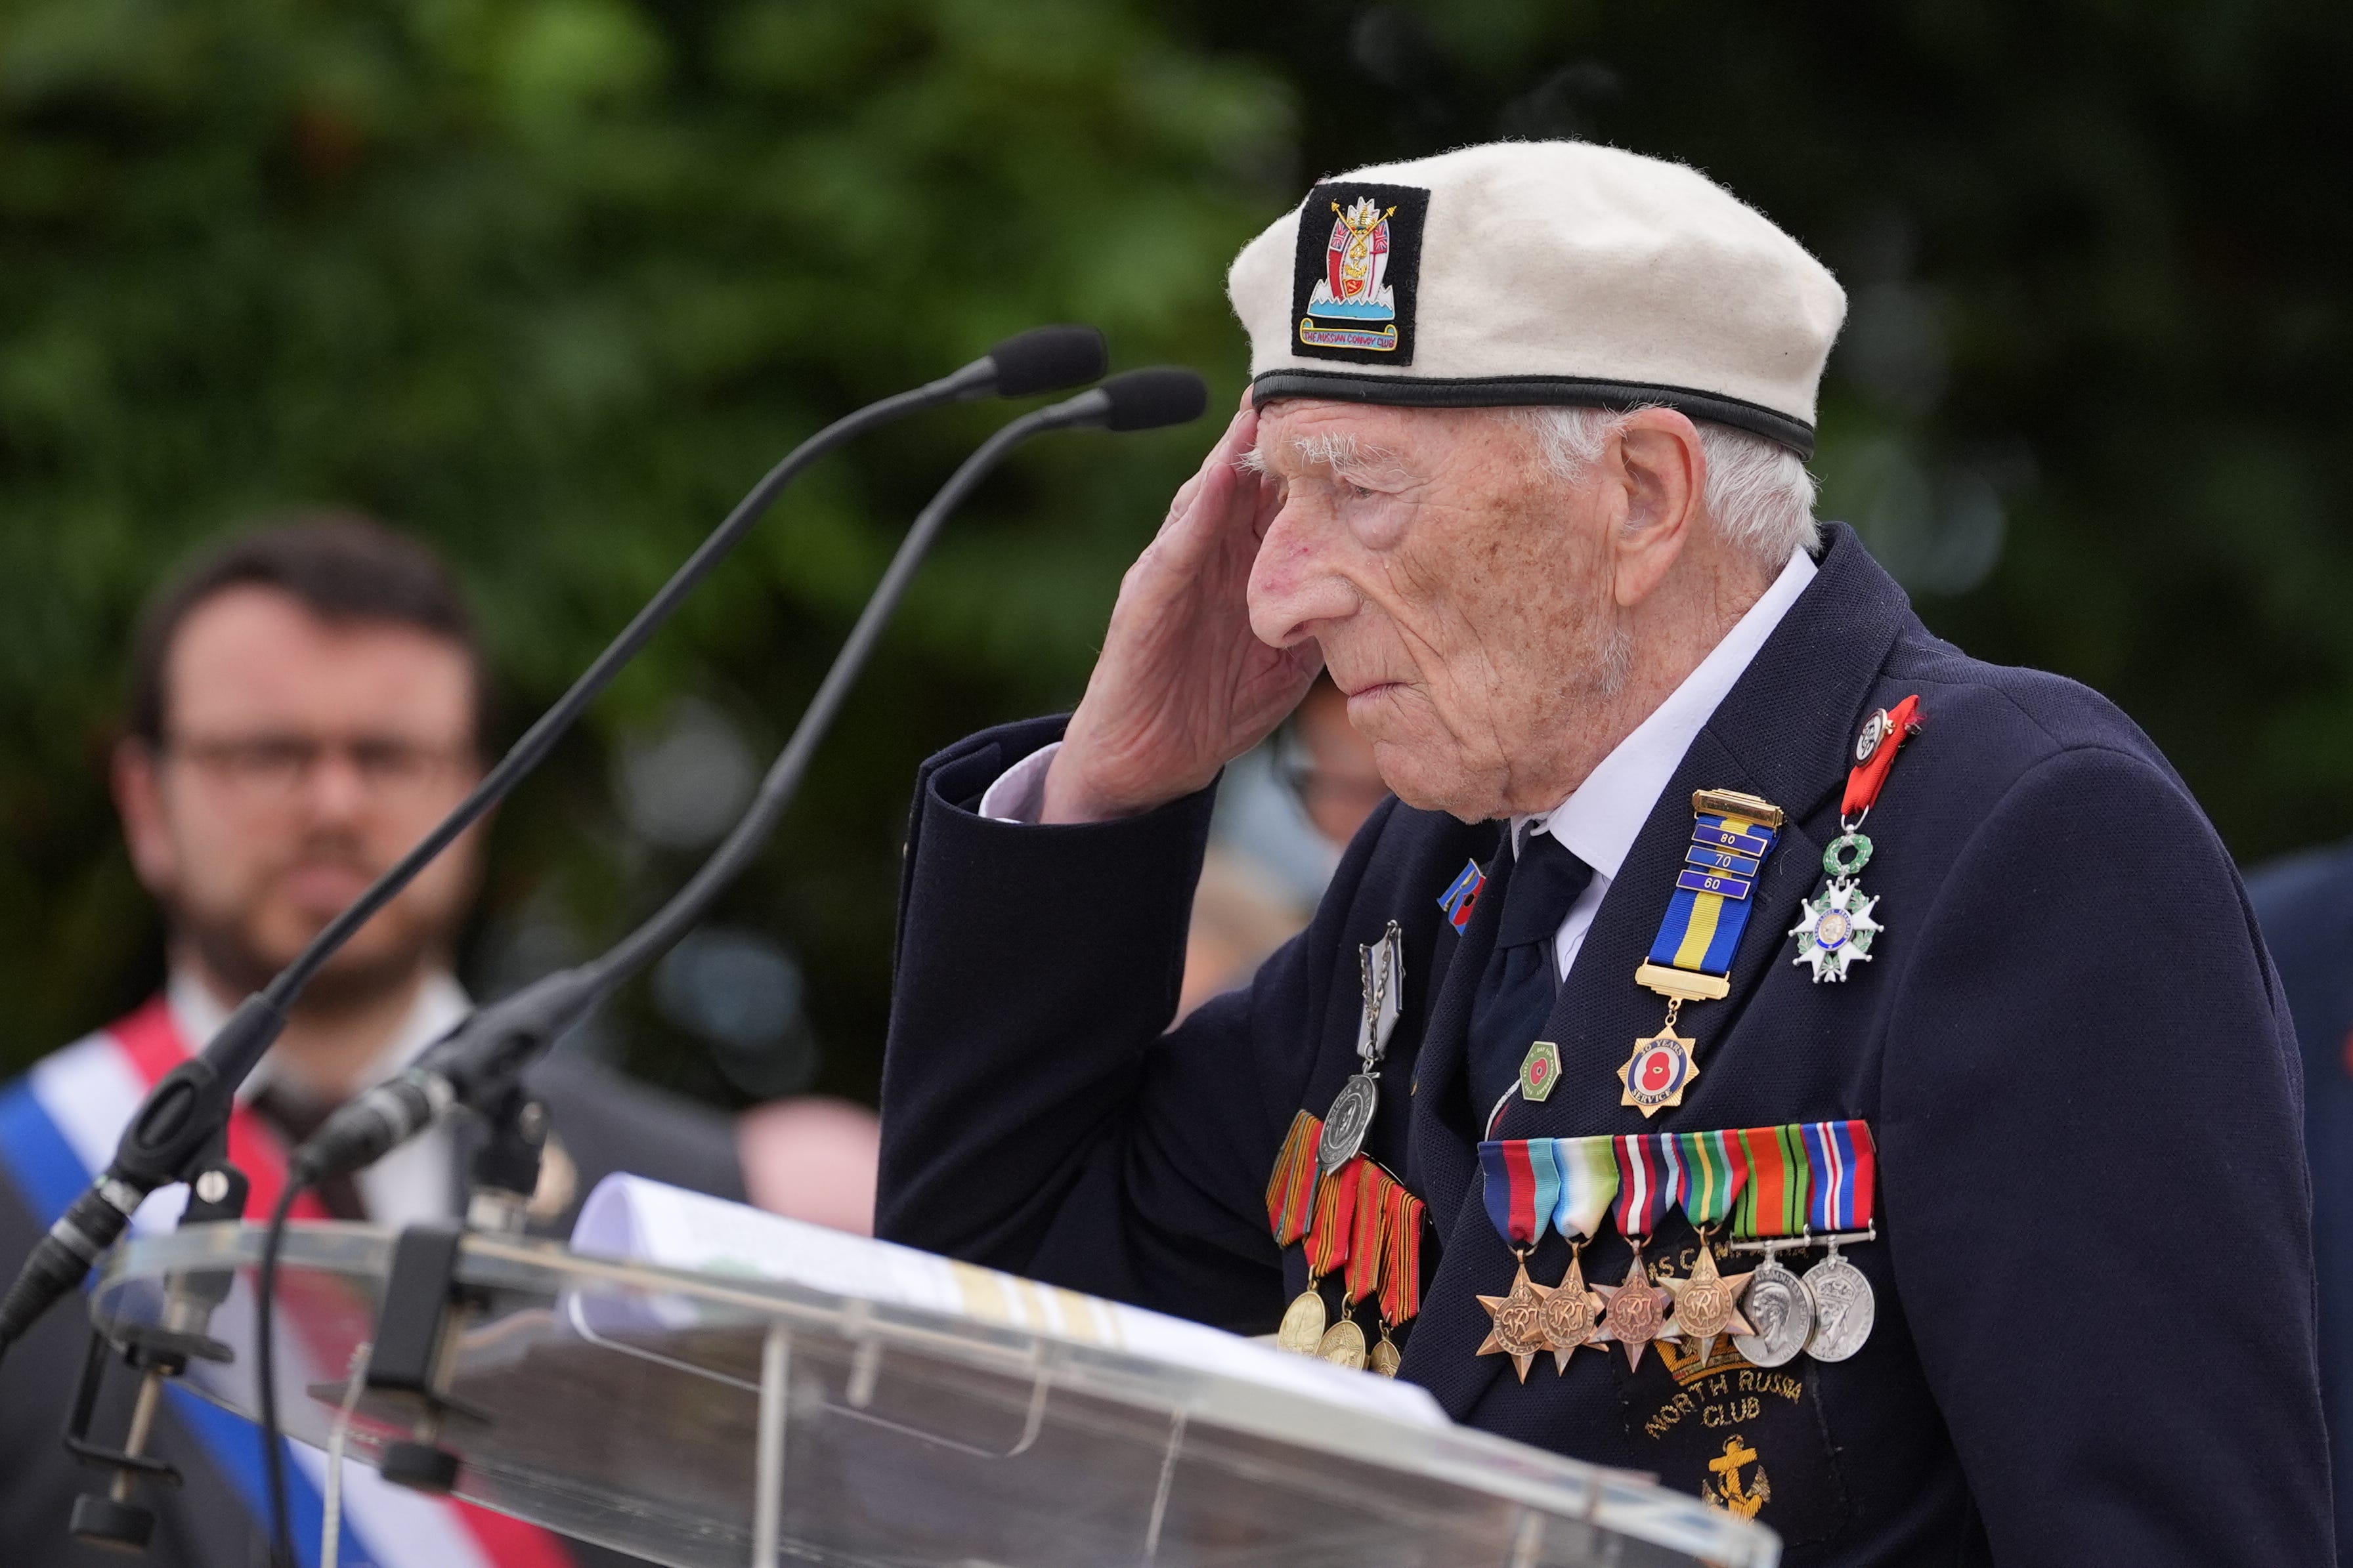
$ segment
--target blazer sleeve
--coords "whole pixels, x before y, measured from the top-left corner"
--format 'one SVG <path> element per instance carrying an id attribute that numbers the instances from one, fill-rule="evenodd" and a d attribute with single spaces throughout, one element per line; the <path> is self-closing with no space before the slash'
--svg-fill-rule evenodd
<path id="1" fill-rule="evenodd" d="M 1267 1078 L 1306 1075 L 1300 1031 L 1282 1026 L 1304 992 L 1299 940 L 1267 961 L 1250 988 L 1212 1000 L 1173 1031 L 1191 901 L 1208 837 L 1211 790 L 1130 820 L 1083 826 L 1018 826 L 976 816 L 978 798 L 1005 768 L 1060 734 L 1059 722 L 988 731 L 932 761 L 920 774 L 902 885 L 893 998 L 884 1069 L 877 1233 L 892 1240 L 1249 1332 L 1271 1328 L 1280 1307 L 1280 1257 L 1266 1230 L 1261 1188 L 1281 1134 L 1282 1092 Z"/>
<path id="2" fill-rule="evenodd" d="M 2020 1565 L 2314 1563 L 2333 1562 L 2327 1447 L 2317 1386 L 2315 1294 L 2295 1038 L 2233 868 L 2211 826 L 2177 781 L 2140 755 L 2090 748 L 2058 752 L 2025 772 L 1975 831 L 1931 910 L 1921 910 L 1892 1014 L 1879 1126 L 1885 1233 L 1904 1310 L 1984 1521 L 1997 1563 Z"/>

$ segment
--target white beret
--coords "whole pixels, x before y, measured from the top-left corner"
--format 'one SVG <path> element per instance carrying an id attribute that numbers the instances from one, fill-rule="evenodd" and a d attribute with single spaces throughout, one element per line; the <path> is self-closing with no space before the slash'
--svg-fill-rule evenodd
<path id="1" fill-rule="evenodd" d="M 1845 312 L 1845 294 L 1831 273 L 1788 234 L 1701 174 L 1685 166 L 1582 142 L 1487 143 L 1414 161 L 1367 167 L 1316 184 L 1299 207 L 1246 245 L 1229 271 L 1229 296 L 1250 340 L 1254 398 L 1315 397 L 1424 407 L 1562 404 L 1622 407 L 1651 403 L 1755 432 L 1810 456 L 1820 374 Z"/>

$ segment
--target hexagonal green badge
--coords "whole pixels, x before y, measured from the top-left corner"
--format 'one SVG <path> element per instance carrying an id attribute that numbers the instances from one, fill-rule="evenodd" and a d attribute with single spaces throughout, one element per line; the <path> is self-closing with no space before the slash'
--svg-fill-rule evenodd
<path id="1" fill-rule="evenodd" d="M 1534 1102 L 1543 1101 L 1549 1095 L 1560 1075 L 1561 1066 L 1557 1047 L 1553 1041 L 1539 1040 L 1533 1042 L 1523 1060 L 1519 1071 L 1519 1089 L 1523 1099 Z"/>

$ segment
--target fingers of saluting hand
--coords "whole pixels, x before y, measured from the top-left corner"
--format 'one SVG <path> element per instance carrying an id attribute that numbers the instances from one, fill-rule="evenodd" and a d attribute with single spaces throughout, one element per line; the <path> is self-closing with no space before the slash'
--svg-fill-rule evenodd
<path id="1" fill-rule="evenodd" d="M 1198 471 L 1178 491 L 1155 541 L 1155 552 L 1196 560 L 1234 528 L 1252 521 L 1267 486 L 1242 464 L 1256 442 L 1257 415 L 1248 408 L 1238 413 Z"/>

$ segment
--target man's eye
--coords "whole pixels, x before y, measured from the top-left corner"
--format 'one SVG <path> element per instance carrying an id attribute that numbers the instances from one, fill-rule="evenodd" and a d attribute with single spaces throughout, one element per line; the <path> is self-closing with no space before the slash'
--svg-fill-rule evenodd
<path id="1" fill-rule="evenodd" d="M 1338 480 L 1338 486 L 1345 497 L 1354 500 L 1365 500 L 1376 494 L 1371 489 L 1349 479 L 1344 479 Z"/>

